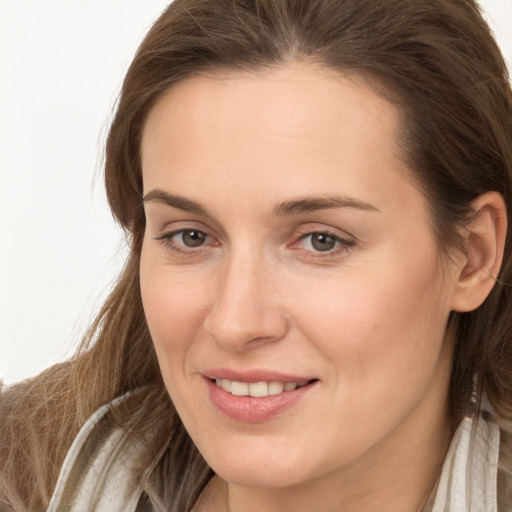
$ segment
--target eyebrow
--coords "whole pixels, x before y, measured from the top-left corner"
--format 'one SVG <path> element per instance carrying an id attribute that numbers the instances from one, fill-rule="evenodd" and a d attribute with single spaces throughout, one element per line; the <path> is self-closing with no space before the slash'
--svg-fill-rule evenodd
<path id="1" fill-rule="evenodd" d="M 372 211 L 379 212 L 378 208 L 368 203 L 350 197 L 340 196 L 322 196 L 318 197 L 308 197 L 282 202 L 273 209 L 273 215 L 276 217 L 282 217 L 307 213 L 319 210 L 341 208 L 353 208 L 365 211 Z M 158 188 L 154 188 L 143 197 L 143 202 L 156 202 L 191 213 L 208 217 L 212 217 L 208 210 L 199 203 L 184 197 L 170 194 Z"/>
<path id="2" fill-rule="evenodd" d="M 158 188 L 156 188 L 147 193 L 143 198 L 143 202 L 151 202 L 153 201 L 159 203 L 198 215 L 207 216 L 211 217 L 210 213 L 199 203 L 197 202 L 183 197 L 170 194 Z"/>
<path id="3" fill-rule="evenodd" d="M 343 196 L 323 196 L 319 197 L 307 197 L 294 200 L 286 201 L 278 205 L 274 209 L 273 214 L 278 217 L 301 214 L 324 209 L 347 208 L 345 207 L 353 208 L 365 211 L 374 211 L 378 213 L 379 209 L 369 203 L 352 198 Z"/>

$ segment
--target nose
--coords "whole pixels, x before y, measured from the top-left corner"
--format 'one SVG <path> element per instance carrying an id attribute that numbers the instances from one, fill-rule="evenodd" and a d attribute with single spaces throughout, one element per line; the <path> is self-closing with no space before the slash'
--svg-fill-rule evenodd
<path id="1" fill-rule="evenodd" d="M 283 305 L 279 301 L 277 292 L 278 284 L 275 274 L 264 261 L 264 257 L 259 257 L 245 253 L 233 256 L 222 263 L 222 270 L 217 276 L 214 286 L 213 297 L 210 308 L 205 318 L 204 325 L 206 330 L 212 337 L 218 345 L 230 350 L 241 351 L 248 347 L 276 341 L 284 337 L 288 329 L 288 322 Z"/>

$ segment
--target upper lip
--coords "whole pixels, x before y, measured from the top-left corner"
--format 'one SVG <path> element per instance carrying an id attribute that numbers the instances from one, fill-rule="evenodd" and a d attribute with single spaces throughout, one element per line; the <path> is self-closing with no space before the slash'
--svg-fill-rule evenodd
<path id="1" fill-rule="evenodd" d="M 250 383 L 267 381 L 266 382 L 276 381 L 287 382 L 305 382 L 315 379 L 315 377 L 305 375 L 289 374 L 277 371 L 266 369 L 260 369 L 240 370 L 229 368 L 215 368 L 202 372 L 205 377 L 211 379 L 225 379 L 233 381 Z"/>

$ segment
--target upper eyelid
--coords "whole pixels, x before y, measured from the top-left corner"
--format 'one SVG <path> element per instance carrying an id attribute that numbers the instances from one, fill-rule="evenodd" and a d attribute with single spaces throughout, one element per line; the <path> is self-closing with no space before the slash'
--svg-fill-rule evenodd
<path id="1" fill-rule="evenodd" d="M 302 235 L 298 238 L 300 240 L 305 238 L 316 234 L 321 234 L 326 235 L 335 239 L 341 242 L 353 242 L 353 241 L 350 237 L 346 237 L 341 235 L 339 235 L 330 231 L 311 231 L 313 232 L 309 232 Z"/>
<path id="2" fill-rule="evenodd" d="M 167 237 L 171 234 L 189 230 L 196 230 L 201 232 L 211 237 L 215 238 L 219 238 L 218 231 L 209 227 L 210 226 L 205 226 L 203 222 L 192 220 L 185 221 L 178 220 L 174 221 L 165 223 L 162 227 L 158 229 L 154 228 L 154 230 L 157 234 L 156 237 Z"/>
<path id="3" fill-rule="evenodd" d="M 209 218 L 194 212 L 189 212 L 171 207 L 165 205 L 157 201 L 150 201 L 149 203 L 145 203 L 144 206 L 149 206 L 148 211 L 145 211 L 146 225 L 151 231 L 163 234 L 182 229 L 197 229 L 213 236 L 219 238 L 224 234 L 222 227 L 213 218 Z M 181 226 L 174 229 L 173 225 Z"/>
<path id="4" fill-rule="evenodd" d="M 179 229 L 167 230 L 163 232 L 155 237 L 153 238 L 156 240 L 160 240 L 167 239 L 171 238 L 176 235 L 187 231 L 197 231 L 202 233 L 207 237 L 213 239 L 214 237 L 205 230 L 197 228 L 191 227 L 189 228 L 181 228 Z"/>
<path id="5" fill-rule="evenodd" d="M 327 234 L 332 236 L 342 238 L 347 237 L 353 238 L 352 236 L 347 233 L 343 232 L 345 234 L 338 233 L 337 230 L 333 229 L 325 228 L 326 229 L 319 228 L 316 228 L 312 229 L 307 229 L 302 232 L 299 229 L 299 236 L 307 236 L 313 234 Z"/>
<path id="6" fill-rule="evenodd" d="M 317 233 L 323 233 L 343 240 L 356 242 L 357 238 L 346 230 L 342 230 L 338 228 L 327 226 L 324 227 L 320 226 L 312 226 L 310 227 L 302 227 L 298 228 L 295 232 L 297 237 L 302 237 Z"/>

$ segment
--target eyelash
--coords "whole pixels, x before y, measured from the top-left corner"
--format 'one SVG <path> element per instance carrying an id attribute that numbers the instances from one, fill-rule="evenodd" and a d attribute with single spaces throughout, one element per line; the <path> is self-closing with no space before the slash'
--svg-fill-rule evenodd
<path id="1" fill-rule="evenodd" d="M 336 245 L 332 249 L 324 251 L 303 249 L 305 258 L 314 259 L 327 258 L 339 255 L 340 252 L 343 252 L 355 245 L 355 241 L 346 239 L 328 230 L 311 230 L 300 233 L 299 239 L 291 244 L 292 247 L 309 237 L 316 235 L 323 235 L 333 239 Z"/>
<path id="2" fill-rule="evenodd" d="M 199 246 L 196 248 L 187 248 L 184 244 L 182 247 L 172 243 L 171 239 L 176 236 L 182 234 L 182 235 L 188 232 L 195 232 L 199 233 L 205 237 L 205 240 L 212 239 L 213 241 L 213 237 L 201 230 L 192 228 L 185 228 L 182 229 L 171 231 L 163 234 L 155 238 L 155 240 L 161 243 L 168 249 L 175 252 L 179 255 L 184 256 L 188 256 L 199 255 L 203 253 L 205 249 L 204 245 Z"/>
<path id="3" fill-rule="evenodd" d="M 324 251 L 319 251 L 302 249 L 303 253 L 306 258 L 324 258 L 331 257 L 350 248 L 355 245 L 355 241 L 346 239 L 327 230 L 312 230 L 299 233 L 300 236 L 291 244 L 287 246 L 293 248 L 297 244 L 309 237 L 316 235 L 324 235 L 332 239 L 336 244 L 334 248 Z M 168 249 L 175 252 L 179 255 L 187 257 L 196 255 L 197 256 L 201 255 L 207 248 L 204 244 L 196 248 L 187 248 L 185 245 L 179 246 L 171 242 L 172 238 L 178 235 L 182 235 L 188 232 L 197 232 L 204 236 L 206 240 L 216 240 L 202 230 L 191 228 L 186 228 L 164 233 L 154 239 L 162 244 Z"/>

